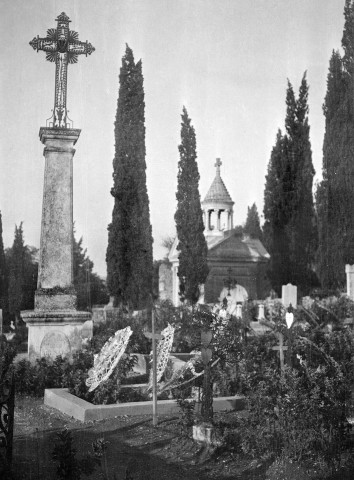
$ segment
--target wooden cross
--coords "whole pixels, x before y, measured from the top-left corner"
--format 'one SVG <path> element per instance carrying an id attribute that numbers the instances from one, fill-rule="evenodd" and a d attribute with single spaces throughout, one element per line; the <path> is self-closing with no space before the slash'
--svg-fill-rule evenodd
<path id="1" fill-rule="evenodd" d="M 37 51 L 42 50 L 46 52 L 46 60 L 56 63 L 55 82 L 55 95 L 53 115 L 53 127 L 68 128 L 69 122 L 66 105 L 67 89 L 67 72 L 69 63 L 77 63 L 78 59 L 78 55 L 85 54 L 86 56 L 91 54 L 96 49 L 89 43 L 79 41 L 77 32 L 68 29 L 71 21 L 63 11 L 57 18 L 57 29 L 52 28 L 47 30 L 47 37 L 43 38 L 35 37 L 29 44 Z"/>
<path id="2" fill-rule="evenodd" d="M 276 335 L 279 341 L 279 345 L 277 346 L 272 347 L 272 350 L 279 351 L 280 362 L 281 368 L 281 372 L 283 375 L 284 371 L 284 365 L 285 367 L 284 358 L 284 350 L 285 352 L 288 348 L 288 347 L 284 345 L 284 337 L 282 333 L 278 332 L 276 332 Z"/>
<path id="3" fill-rule="evenodd" d="M 157 409 L 157 363 L 156 358 L 157 354 L 156 349 L 156 340 L 161 340 L 164 336 L 159 333 L 155 333 L 155 315 L 153 310 L 152 313 L 152 332 L 144 332 L 145 337 L 152 340 L 152 361 L 153 359 L 152 366 L 152 385 L 153 407 L 153 426 L 156 426 L 158 422 Z"/>

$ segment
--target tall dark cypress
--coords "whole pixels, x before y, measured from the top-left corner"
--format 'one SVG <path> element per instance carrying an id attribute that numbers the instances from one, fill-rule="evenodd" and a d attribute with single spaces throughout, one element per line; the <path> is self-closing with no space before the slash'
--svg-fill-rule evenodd
<path id="1" fill-rule="evenodd" d="M 17 323 L 20 319 L 20 315 L 23 298 L 25 263 L 26 249 L 24 245 L 22 222 L 19 227 L 15 226 L 15 233 L 13 245 L 11 249 L 11 253 L 9 265 L 9 287 L 8 291 L 9 305 L 9 311 L 15 318 Z"/>
<path id="2" fill-rule="evenodd" d="M 178 241 L 179 259 L 178 275 L 180 283 L 180 296 L 182 300 L 186 300 L 193 304 L 197 302 L 200 294 L 200 285 L 205 283 L 209 270 L 207 263 L 207 244 L 203 233 L 204 229 L 200 199 L 199 188 L 199 175 L 197 162 L 196 141 L 195 131 L 185 107 L 183 107 L 181 130 L 181 143 L 179 147 L 180 158 L 178 166 L 178 183 L 176 197 L 178 202 L 175 217 Z"/>
<path id="3" fill-rule="evenodd" d="M 326 122 L 323 150 L 323 180 L 319 186 L 316 197 L 316 203 L 319 227 L 319 246 L 317 254 L 317 266 L 322 286 L 329 289 L 342 288 L 345 284 L 345 263 L 354 264 L 354 217 L 353 213 L 354 199 L 354 93 L 354 0 L 346 0 L 344 12 L 345 22 L 342 43 L 344 51 L 343 57 L 337 52 L 333 52 L 330 61 L 327 82 L 327 91 L 323 108 Z"/>
<path id="4" fill-rule="evenodd" d="M 314 172 L 309 134 L 308 113 L 308 87 L 305 74 L 302 80 L 298 98 L 296 99 L 292 85 L 288 82 L 286 101 L 287 109 L 285 122 L 286 132 L 284 137 L 279 130 L 277 137 L 276 144 L 272 152 L 266 178 L 264 211 L 265 221 L 264 229 L 265 243 L 271 256 L 270 271 L 270 277 L 273 287 L 280 293 L 281 285 L 290 282 L 297 285 L 303 294 L 308 292 L 316 283 L 316 277 L 313 271 L 314 258 L 317 238 L 313 197 L 312 190 Z"/>
<path id="5" fill-rule="evenodd" d="M 152 231 L 150 222 L 149 203 L 146 182 L 145 143 L 145 109 L 142 67 L 141 61 L 135 63 L 132 51 L 127 44 L 120 72 L 119 79 L 120 83 L 115 126 L 115 156 L 113 162 L 113 177 L 114 183 L 111 193 L 114 198 L 114 206 L 112 216 L 112 221 L 108 228 L 108 244 L 106 257 L 107 265 L 107 284 L 110 295 L 114 297 L 116 305 L 123 305 L 132 309 L 140 309 L 148 306 L 152 292 L 152 275 L 153 269 L 152 246 Z"/>
<path id="6" fill-rule="evenodd" d="M 280 294 L 282 285 L 291 281 L 291 267 L 289 262 L 290 254 L 290 243 L 286 229 L 289 219 L 289 204 L 288 200 L 289 172 L 289 165 L 287 151 L 287 138 L 283 136 L 280 129 L 277 134 L 275 145 L 272 150 L 267 172 L 264 196 L 264 214 L 265 222 L 263 227 L 264 241 L 266 247 L 270 255 L 270 262 L 268 275 L 273 288 Z"/>
<path id="7" fill-rule="evenodd" d="M 305 72 L 300 87 L 297 101 L 293 94 L 290 82 L 289 89 L 292 93 L 287 99 L 287 107 L 286 127 L 288 142 L 288 151 L 292 174 L 292 191 L 290 200 L 291 210 L 291 217 L 287 228 L 290 241 L 290 261 L 292 269 L 292 282 L 299 286 L 302 293 L 307 293 L 316 283 L 316 277 L 313 270 L 317 240 L 317 235 L 313 194 L 313 179 L 315 172 L 312 161 L 312 153 L 309 135 L 310 129 L 308 121 L 308 86 Z"/>

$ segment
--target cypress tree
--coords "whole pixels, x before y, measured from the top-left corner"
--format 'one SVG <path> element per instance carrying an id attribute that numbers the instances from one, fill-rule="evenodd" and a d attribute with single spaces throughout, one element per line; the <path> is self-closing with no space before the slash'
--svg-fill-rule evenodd
<path id="1" fill-rule="evenodd" d="M 280 294 L 281 286 L 290 282 L 291 274 L 291 268 L 289 260 L 290 256 L 290 243 L 286 229 L 289 219 L 289 205 L 287 201 L 289 178 L 289 165 L 287 151 L 287 138 L 283 136 L 281 130 L 278 130 L 275 145 L 272 150 L 267 172 L 264 196 L 264 213 L 265 223 L 263 228 L 264 240 L 265 245 L 270 255 L 270 261 L 268 275 L 274 289 Z"/>
<path id="2" fill-rule="evenodd" d="M 182 300 L 186 300 L 193 304 L 197 302 L 200 294 L 200 285 L 205 283 L 209 270 L 207 263 L 207 244 L 203 233 L 204 229 L 200 199 L 199 188 L 199 175 L 197 162 L 196 141 L 195 131 L 185 107 L 183 107 L 181 130 L 181 143 L 178 148 L 180 154 L 180 158 L 178 166 L 178 183 L 176 197 L 178 202 L 175 217 L 178 241 L 179 259 L 178 275 L 180 283 L 180 296 Z"/>
<path id="3" fill-rule="evenodd" d="M 147 306 L 151 298 L 153 265 L 152 250 L 152 232 L 150 223 L 149 202 L 146 184 L 145 142 L 145 110 L 142 67 L 141 61 L 135 63 L 132 51 L 127 44 L 120 71 L 119 80 L 120 84 L 115 124 L 115 156 L 113 162 L 113 177 L 114 183 L 111 193 L 114 198 L 114 206 L 112 216 L 112 221 L 108 228 L 108 245 L 106 257 L 107 265 L 107 284 L 110 295 L 114 297 L 115 304 L 125 305 L 129 308 L 140 309 Z"/>
<path id="4" fill-rule="evenodd" d="M 94 264 L 87 254 L 87 250 L 82 247 L 83 237 L 82 237 L 77 241 L 74 234 L 73 245 L 73 281 L 77 295 L 77 306 L 79 310 L 88 310 L 95 304 L 105 304 L 108 300 L 107 289 L 102 279 L 95 273 L 93 271 Z"/>
<path id="5" fill-rule="evenodd" d="M 262 240 L 262 230 L 260 225 L 260 221 L 258 212 L 257 207 L 255 203 L 250 207 L 248 207 L 248 210 L 246 222 L 243 230 L 245 234 L 247 234 L 253 238 L 257 238 L 261 240 Z"/>
<path id="6" fill-rule="evenodd" d="M 270 277 L 273 286 L 279 293 L 281 285 L 290 282 L 297 284 L 303 294 L 308 292 L 310 288 L 316 284 L 316 279 L 313 269 L 314 257 L 316 245 L 316 234 L 315 215 L 312 190 L 314 172 L 309 134 L 308 113 L 308 87 L 305 73 L 300 87 L 298 99 L 296 99 L 291 83 L 288 81 L 286 100 L 287 109 L 285 122 L 286 134 L 278 133 L 275 147 L 273 148 L 266 178 L 264 211 L 265 223 L 264 227 L 265 243 L 271 256 L 270 271 Z"/>
<path id="7" fill-rule="evenodd" d="M 9 304 L 9 313 L 15 317 L 16 323 L 20 320 L 20 313 L 22 305 L 24 281 L 25 248 L 24 244 L 22 222 L 19 227 L 15 226 L 15 233 L 13 245 L 11 249 L 9 260 L 9 288 L 8 292 Z"/>
<path id="8" fill-rule="evenodd" d="M 303 294 L 307 293 L 311 287 L 316 284 L 316 277 L 313 271 L 317 241 L 317 235 L 313 195 L 312 191 L 313 185 L 313 179 L 315 172 L 312 161 L 312 154 L 309 134 L 310 128 L 308 122 L 308 87 L 305 73 L 302 80 L 297 101 L 295 100 L 290 82 L 288 91 L 291 92 L 287 99 L 287 109 L 286 128 L 288 139 L 288 147 L 292 184 L 292 191 L 289 197 L 291 212 L 291 217 L 287 228 L 290 241 L 290 261 L 292 269 L 292 282 L 299 286 Z"/>
<path id="9" fill-rule="evenodd" d="M 322 286 L 329 289 L 342 288 L 345 284 L 345 263 L 354 264 L 354 217 L 353 213 L 354 197 L 354 107 L 353 103 L 354 81 L 354 0 L 346 0 L 344 12 L 345 22 L 342 43 L 344 51 L 343 57 L 337 52 L 333 52 L 330 60 L 327 81 L 327 91 L 323 108 L 326 121 L 323 149 L 323 179 L 317 190 L 316 200 L 319 228 L 319 246 L 317 254 L 317 266 Z"/>

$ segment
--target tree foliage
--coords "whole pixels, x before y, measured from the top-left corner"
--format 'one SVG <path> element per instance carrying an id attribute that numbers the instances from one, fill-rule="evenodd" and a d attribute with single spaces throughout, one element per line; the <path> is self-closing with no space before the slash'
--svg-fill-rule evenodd
<path id="1" fill-rule="evenodd" d="M 262 235 L 262 229 L 261 229 L 259 216 L 256 204 L 255 203 L 250 207 L 248 207 L 248 210 L 246 222 L 244 228 L 244 233 L 252 237 L 253 238 L 257 238 L 261 240 L 262 240 L 263 233 Z"/>
<path id="2" fill-rule="evenodd" d="M 138 309 L 143 308 L 149 303 L 152 291 L 153 260 L 152 255 L 152 232 L 150 223 L 149 202 L 146 185 L 144 93 L 143 84 L 142 65 L 141 61 L 135 63 L 132 50 L 127 46 L 122 61 L 119 79 L 120 83 L 115 126 L 115 156 L 113 162 L 113 177 L 114 183 L 111 193 L 114 198 L 114 205 L 111 223 L 108 228 L 108 245 L 106 257 L 107 265 L 107 284 L 110 295 L 114 296 L 116 304 L 122 304 L 131 308 Z"/>
<path id="3" fill-rule="evenodd" d="M 74 234 L 73 245 L 73 279 L 75 288 L 77 295 L 77 307 L 81 310 L 89 310 L 94 305 L 99 305 L 106 304 L 109 300 L 105 282 L 95 273 L 93 271 L 94 264 L 93 263 L 87 254 L 87 249 L 84 249 L 82 245 L 83 239 L 82 237 L 77 241 Z"/>
<path id="4" fill-rule="evenodd" d="M 326 122 L 323 149 L 323 179 L 317 190 L 316 200 L 319 228 L 319 246 L 317 254 L 317 262 L 320 279 L 323 287 L 331 289 L 344 287 L 345 281 L 345 263 L 354 264 L 354 218 L 353 214 L 354 196 L 354 100 L 353 96 L 354 86 L 354 0 L 346 0 L 344 12 L 345 22 L 342 43 L 344 53 L 343 58 L 338 51 L 333 51 L 330 61 L 327 82 L 327 91 L 323 107 Z"/>
<path id="5" fill-rule="evenodd" d="M 8 298 L 9 302 L 9 313 L 19 322 L 21 310 L 30 310 L 34 308 L 34 294 L 37 285 L 38 265 L 37 257 L 38 249 L 24 245 L 22 221 L 19 226 L 15 226 L 14 242 L 11 248 L 6 251 L 6 261 L 8 266 L 9 276 Z"/>
<path id="6" fill-rule="evenodd" d="M 279 292 L 281 285 L 289 282 L 296 283 L 304 294 L 317 282 L 313 270 L 314 257 L 317 237 L 314 206 L 312 191 L 313 177 L 315 173 L 312 162 L 312 154 L 309 136 L 308 111 L 308 88 L 305 72 L 300 87 L 297 100 L 292 86 L 288 81 L 286 100 L 287 109 L 285 123 L 286 133 L 278 132 L 268 167 L 264 197 L 264 212 L 265 222 L 264 229 L 265 243 L 271 256 L 270 277 L 274 288 Z"/>
<path id="7" fill-rule="evenodd" d="M 205 283 L 209 270 L 207 263 L 207 244 L 203 233 L 204 229 L 200 199 L 199 188 L 199 175 L 197 162 L 196 141 L 195 131 L 185 107 L 183 107 L 181 130 L 181 143 L 179 147 L 180 158 L 178 166 L 178 183 L 176 197 L 178 202 L 175 217 L 178 241 L 179 259 L 178 275 L 180 283 L 180 296 L 182 300 L 187 300 L 193 304 L 197 302 L 200 294 L 199 288 L 201 284 Z"/>

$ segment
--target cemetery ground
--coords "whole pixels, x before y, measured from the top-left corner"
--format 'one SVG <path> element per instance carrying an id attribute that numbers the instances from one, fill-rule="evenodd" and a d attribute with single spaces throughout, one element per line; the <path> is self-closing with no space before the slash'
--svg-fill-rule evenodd
<path id="1" fill-rule="evenodd" d="M 348 419 L 354 419 L 353 388 L 354 335 L 344 320 L 354 317 L 354 303 L 344 296 L 310 303 L 305 309 L 298 307 L 290 322 L 284 307 L 279 301 L 265 307 L 263 325 L 252 320 L 257 317 L 252 305 L 244 306 L 241 317 L 232 317 L 222 305 L 212 310 L 205 308 L 178 310 L 166 306 L 166 311 L 161 308 L 157 328 L 161 332 L 168 322 L 176 327 L 173 343 L 175 355 L 195 355 L 181 366 L 171 363 L 170 351 L 166 352 L 163 378 L 164 390 L 159 389 L 165 399 L 173 395 L 180 407 L 178 413 L 159 417 L 159 424 L 154 428 L 151 415 L 121 416 L 112 419 L 82 423 L 43 404 L 43 397 L 45 388 L 68 388 L 71 394 L 96 405 L 143 401 L 147 400 L 147 390 L 137 392 L 131 386 L 131 380 L 136 384 L 147 383 L 150 373 L 131 375 L 134 355 L 148 356 L 152 345 L 144 333 L 143 319 L 120 315 L 96 326 L 91 343 L 70 360 L 58 357 L 54 360 L 40 359 L 34 364 L 18 359 L 11 363 L 16 353 L 6 342 L 2 344 L 4 365 L 14 372 L 16 388 L 13 453 L 13 480 L 57 478 L 102 478 L 108 480 L 187 479 L 322 480 L 353 480 L 354 464 L 354 440 Z M 93 353 L 99 353 L 116 332 L 123 331 L 128 322 L 132 332 L 126 353 L 110 376 L 90 392 L 87 383 L 93 364 Z M 214 396 L 242 395 L 247 399 L 245 411 L 214 413 L 213 426 L 217 443 L 209 449 L 193 441 L 192 426 L 206 422 L 210 395 L 208 400 L 205 392 L 213 392 Z M 196 415 L 188 398 L 194 397 L 197 389 L 202 392 L 200 412 Z M 256 323 L 262 334 L 251 333 L 251 323 Z M 204 369 L 210 368 L 208 375 L 202 375 Z"/>
<path id="2" fill-rule="evenodd" d="M 116 417 L 112 419 L 83 423 L 43 404 L 43 399 L 26 396 L 17 396 L 15 410 L 14 444 L 13 463 L 14 479 L 44 480 L 48 478 L 56 478 L 57 463 L 52 457 L 53 448 L 58 441 L 58 434 L 67 428 L 72 434 L 74 448 L 78 449 L 76 456 L 84 471 L 92 466 L 92 443 L 101 438 L 108 444 L 101 463 L 103 467 L 95 465 L 92 474 L 87 473 L 83 478 L 133 479 L 131 480 L 166 479 L 172 480 L 183 479 L 221 479 L 236 478 L 262 480 L 268 462 L 246 461 L 229 453 L 215 452 L 213 456 L 192 439 L 192 430 L 184 428 L 179 415 L 161 416 L 157 427 L 153 427 L 151 415 Z M 243 412 L 225 412 L 215 416 L 216 421 L 231 422 Z M 100 476 L 103 472 L 107 477 Z"/>

